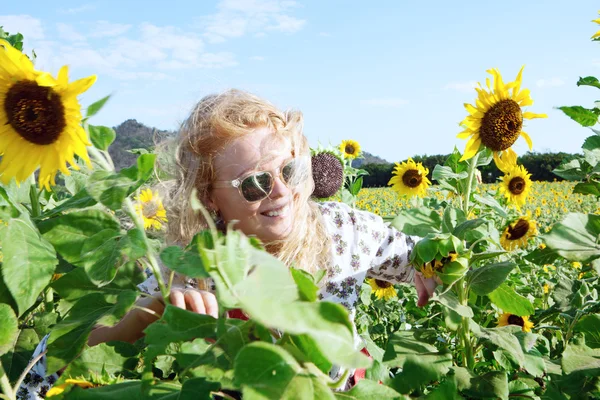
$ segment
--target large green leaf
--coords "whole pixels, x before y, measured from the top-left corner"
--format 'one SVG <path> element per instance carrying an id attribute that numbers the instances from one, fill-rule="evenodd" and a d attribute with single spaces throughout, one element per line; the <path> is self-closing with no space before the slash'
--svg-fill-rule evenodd
<path id="1" fill-rule="evenodd" d="M 452 366 L 452 354 L 448 352 L 434 352 L 432 353 L 425 353 L 408 355 L 402 367 L 402 371 L 398 372 L 391 383 L 391 386 L 399 392 L 408 394 L 417 389 L 433 381 L 438 381 L 447 374 Z"/>
<path id="2" fill-rule="evenodd" d="M 119 222 L 111 215 L 100 210 L 93 210 L 88 210 L 76 211 L 64 215 L 40 222 L 38 226 L 44 237 L 47 240 L 53 245 L 58 253 L 69 262 L 74 264 L 80 261 L 83 245 L 92 237 L 99 232 L 107 229 L 118 231 L 120 228 Z"/>
<path id="3" fill-rule="evenodd" d="M 17 317 L 12 309 L 9 305 L 5 304 L 0 304 L 0 320 L 2 323 L 0 326 L 0 355 L 6 354 L 13 346 L 17 339 L 19 334 Z"/>
<path id="4" fill-rule="evenodd" d="M 481 219 L 477 218 L 479 219 L 474 219 L 465 221 L 456 226 L 452 232 L 454 236 L 458 237 L 460 239 L 464 240 L 468 234 L 468 233 L 477 228 L 487 223 L 486 219 Z"/>
<path id="5" fill-rule="evenodd" d="M 113 400 L 117 399 L 138 400 L 184 400 L 181 396 L 181 385 L 170 382 L 160 382 L 152 386 L 147 393 L 143 392 L 143 386 L 141 381 L 127 381 L 121 383 L 103 386 L 97 388 L 85 389 L 74 387 L 64 398 L 68 400 Z M 199 397 L 185 397 L 185 400 L 203 398 Z"/>
<path id="6" fill-rule="evenodd" d="M 84 268 L 91 282 L 99 286 L 103 286 L 112 281 L 116 274 L 118 268 L 126 261 L 121 253 L 120 238 L 121 240 L 120 232 L 112 229 L 106 229 L 97 233 L 88 239 L 81 248 L 81 257 L 78 265 Z"/>
<path id="7" fill-rule="evenodd" d="M 508 382 L 506 372 L 492 371 L 479 376 L 477 376 L 471 379 L 471 387 L 465 391 L 465 394 L 480 399 L 496 399 L 507 400 L 509 395 Z"/>
<path id="8" fill-rule="evenodd" d="M 392 221 L 391 226 L 406 234 L 424 237 L 429 233 L 437 233 L 441 232 L 441 227 L 442 221 L 440 215 L 434 210 L 424 207 L 421 207 L 415 208 L 401 210 L 397 217 Z"/>
<path id="9" fill-rule="evenodd" d="M 119 354 L 116 347 L 105 343 L 100 344 L 92 347 L 88 347 L 72 362 L 68 366 L 62 374 L 58 382 L 59 384 L 70 378 L 76 378 L 81 376 L 89 378 L 92 375 L 102 376 L 103 370 L 112 375 L 121 375 L 130 368 L 127 367 L 128 357 Z M 135 367 L 135 364 L 128 366 Z"/>
<path id="10" fill-rule="evenodd" d="M 600 109 L 596 108 L 592 109 L 587 109 L 581 106 L 563 106 L 557 108 L 562 110 L 565 114 L 575 121 L 581 125 L 585 127 L 590 127 L 595 125 L 598 121 L 598 117 L 600 114 Z"/>
<path id="11" fill-rule="evenodd" d="M 499 204 L 497 200 L 490 196 L 489 194 L 481 195 L 475 193 L 473 196 L 476 201 L 489 207 L 502 217 L 507 218 L 508 214 L 507 214 L 505 209 Z"/>
<path id="12" fill-rule="evenodd" d="M 60 204 L 50 210 L 46 209 L 42 215 L 43 219 L 53 217 L 63 212 L 67 211 L 71 211 L 75 209 L 81 209 L 91 207 L 98 203 L 97 201 L 90 196 L 85 189 L 82 189 L 73 196 L 60 203 Z"/>
<path id="13" fill-rule="evenodd" d="M 461 304 L 458 300 L 455 294 L 451 292 L 447 292 L 440 296 L 436 294 L 433 295 L 430 300 L 433 302 L 438 302 L 449 309 L 464 317 L 468 318 L 472 318 L 474 314 L 470 306 Z"/>
<path id="14" fill-rule="evenodd" d="M 600 88 L 600 83 L 597 78 L 596 78 L 592 76 L 588 76 L 586 77 L 580 77 L 577 83 L 577 86 L 590 86 L 598 88 Z"/>
<path id="15" fill-rule="evenodd" d="M 600 197 L 600 182 L 596 182 L 593 181 L 589 182 L 581 182 L 575 185 L 573 189 L 573 193 L 577 193 L 587 195 L 593 195 L 599 197 Z"/>
<path id="16" fill-rule="evenodd" d="M 68 364 L 79 354 L 86 344 L 92 328 L 97 325 L 112 326 L 118 322 L 135 302 L 136 294 L 133 290 L 119 293 L 116 304 L 108 303 L 101 293 L 93 293 L 85 296 L 77 301 L 65 318 L 54 327 L 48 340 L 48 352 L 47 356 L 48 374 L 53 373 Z"/>
<path id="17" fill-rule="evenodd" d="M 533 314 L 536 311 L 530 301 L 516 292 L 514 288 L 509 287 L 505 282 L 492 292 L 487 295 L 493 303 L 504 311 L 519 316 L 528 316 Z"/>
<path id="18" fill-rule="evenodd" d="M 373 381 L 365 379 L 358 382 L 352 389 L 346 392 L 336 392 L 335 395 L 336 399 L 341 400 L 369 400 L 392 399 L 402 398 L 400 394 L 391 388 Z"/>
<path id="19" fill-rule="evenodd" d="M 562 256 L 571 261 L 576 261 L 587 262 L 600 257 L 600 242 L 598 238 L 600 237 L 600 215 L 574 213 L 570 213 L 559 223 L 555 224 L 550 232 L 545 235 L 543 239 L 547 246 L 558 252 Z"/>
<path id="20" fill-rule="evenodd" d="M 0 224 L 0 243 L 2 244 L 3 262 L 1 269 L 3 281 L 16 303 L 19 315 L 23 314 L 26 310 L 34 304 L 43 289 L 49 284 L 58 261 L 53 247 L 43 238 L 27 216 L 23 215 L 18 218 L 14 218 L 7 221 L 7 226 Z"/>
<path id="21" fill-rule="evenodd" d="M 516 264 L 507 261 L 494 264 L 488 264 L 482 267 L 473 270 L 468 273 L 467 278 L 471 290 L 480 296 L 489 294 L 501 285 L 506 279 L 509 274 L 516 266 Z"/>
<path id="22" fill-rule="evenodd" d="M 89 125 L 88 130 L 92 144 L 97 148 L 101 150 L 106 151 L 116 138 L 116 134 L 113 129 L 105 126 L 97 126 Z"/>
<path id="23" fill-rule="evenodd" d="M 453 179 L 458 180 L 466 178 L 468 175 L 467 171 L 463 171 L 459 173 L 454 172 L 450 166 L 444 166 L 436 165 L 432 172 L 432 179 L 433 179 L 439 182 L 443 180 Z"/>
<path id="24" fill-rule="evenodd" d="M 0 358 L 0 361 L 11 383 L 14 383 L 27 366 L 36 347 L 39 342 L 39 338 L 34 329 L 27 328 L 19 331 L 17 336 L 13 342 L 9 351 Z M 0 331 L 6 328 L 0 327 Z"/>
<path id="25" fill-rule="evenodd" d="M 586 174 L 582 169 L 581 163 L 578 159 L 569 160 L 571 161 L 564 162 L 551 172 L 564 179 L 569 180 L 581 180 L 585 178 Z"/>
<path id="26" fill-rule="evenodd" d="M 317 398 L 334 399 L 333 394 L 324 384 L 304 370 L 291 355 L 279 346 L 263 342 L 254 342 L 244 347 L 238 354 L 234 362 L 235 378 L 236 382 L 243 387 L 244 399 L 313 399 Z"/>
<path id="27" fill-rule="evenodd" d="M 90 177 L 86 186 L 86 191 L 96 200 L 112 210 L 119 210 L 122 206 L 124 199 L 133 191 L 137 181 L 129 177 L 122 173 L 113 173 L 109 171 L 95 171 Z"/>
<path id="28" fill-rule="evenodd" d="M 587 346 L 586 346 L 584 338 L 579 338 L 568 344 L 564 350 L 561 364 L 565 374 L 570 374 L 576 372 L 583 372 L 597 376 L 600 376 L 600 349 L 593 349 Z"/>
<path id="29" fill-rule="evenodd" d="M 290 268 L 293 278 L 298 287 L 299 296 L 302 300 L 307 301 L 313 302 L 317 300 L 317 293 L 319 288 L 314 282 L 312 275 L 305 271 L 298 269 Z"/>
<path id="30" fill-rule="evenodd" d="M 170 246 L 163 250 L 160 255 L 161 261 L 170 269 L 192 278 L 205 278 L 209 276 L 205 269 L 203 261 L 197 250 L 185 250 L 178 246 Z"/>
<path id="31" fill-rule="evenodd" d="M 585 335 L 585 339 L 586 345 L 591 348 L 596 349 L 600 348 L 600 314 L 590 314 L 592 315 L 587 315 L 581 318 L 574 327 L 574 331 L 583 333 Z"/>
<path id="32" fill-rule="evenodd" d="M 332 365 L 323 354 L 314 340 L 309 335 L 290 335 L 289 342 L 283 346 L 298 359 L 301 363 L 311 362 L 324 373 L 328 373 L 331 369 Z"/>

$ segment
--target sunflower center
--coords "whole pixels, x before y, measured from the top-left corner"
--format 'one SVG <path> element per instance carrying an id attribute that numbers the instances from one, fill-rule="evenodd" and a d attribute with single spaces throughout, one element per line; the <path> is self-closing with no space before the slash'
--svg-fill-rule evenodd
<path id="1" fill-rule="evenodd" d="M 512 194 L 517 195 L 522 194 L 525 189 L 526 185 L 525 180 L 521 177 L 516 177 L 511 179 L 508 186 L 509 186 L 509 190 Z"/>
<path id="2" fill-rule="evenodd" d="M 506 99 L 497 103 L 488 110 L 482 119 L 480 131 L 480 136 L 484 145 L 494 151 L 502 151 L 511 147 L 519 136 L 523 123 L 523 117 L 521 109 L 517 102 L 511 99 Z"/>
<path id="3" fill-rule="evenodd" d="M 422 175 L 419 170 L 410 169 L 412 170 L 408 170 L 403 174 L 402 179 L 404 185 L 413 188 L 419 187 L 423 180 Z"/>
<path id="4" fill-rule="evenodd" d="M 151 202 L 143 203 L 142 208 L 142 212 L 145 218 L 151 218 L 155 217 L 157 213 L 159 208 L 157 203 L 153 201 L 149 201 Z"/>
<path id="5" fill-rule="evenodd" d="M 388 288 L 392 286 L 392 283 L 382 280 L 376 279 L 375 281 L 378 287 L 383 288 Z"/>
<path id="6" fill-rule="evenodd" d="M 32 81 L 20 81 L 10 87 L 5 97 L 4 106 L 8 122 L 17 133 L 26 140 L 37 145 L 48 145 L 54 143 L 60 136 L 66 126 L 65 111 L 61 98 L 52 88 L 40 86 Z"/>
<path id="7" fill-rule="evenodd" d="M 516 223 L 514 227 L 509 226 L 508 231 L 510 240 L 517 240 L 525 236 L 529 230 L 530 226 L 529 222 L 527 220 L 523 219 L 519 219 L 517 223 Z"/>
<path id="8" fill-rule="evenodd" d="M 353 145 L 349 144 L 347 144 L 344 149 L 346 154 L 354 154 L 355 150 L 355 147 Z"/>
<path id="9" fill-rule="evenodd" d="M 523 318 L 515 315 L 510 315 L 508 318 L 508 324 L 513 325 L 517 325 L 522 327 L 524 326 L 524 322 Z"/>

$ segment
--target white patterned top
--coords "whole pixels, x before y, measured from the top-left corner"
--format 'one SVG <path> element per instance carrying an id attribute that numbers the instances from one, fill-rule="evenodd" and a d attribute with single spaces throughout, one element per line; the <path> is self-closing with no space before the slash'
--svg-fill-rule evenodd
<path id="1" fill-rule="evenodd" d="M 409 265 L 410 253 L 419 238 L 408 236 L 385 224 L 381 217 L 369 212 L 353 209 L 346 204 L 335 202 L 325 202 L 319 204 L 326 228 L 331 237 L 331 264 L 327 266 L 327 273 L 325 281 L 318 293 L 319 299 L 340 303 L 350 310 L 352 319 L 362 283 L 365 279 L 370 277 L 393 283 L 409 283 L 413 281 L 415 270 Z M 34 366 L 34 379 L 23 383 L 17 395 L 18 399 L 35 400 L 45 398 L 45 393 L 56 380 L 56 376 L 45 377 L 45 357 Z M 143 291 L 147 293 L 159 292 L 155 276 L 150 276 L 147 280 L 138 286 Z M 45 350 L 47 336 L 37 347 L 34 356 Z M 335 371 L 334 375 L 339 375 L 341 371 Z"/>

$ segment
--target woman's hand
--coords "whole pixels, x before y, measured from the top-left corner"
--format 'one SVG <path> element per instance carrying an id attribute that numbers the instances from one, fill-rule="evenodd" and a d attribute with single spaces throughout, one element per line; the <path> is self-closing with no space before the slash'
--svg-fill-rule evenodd
<path id="1" fill-rule="evenodd" d="M 133 343 L 143 336 L 143 331 L 152 323 L 162 316 L 165 306 L 160 296 L 144 297 L 137 300 L 133 309 L 127 313 L 119 323 L 112 327 L 100 327 L 93 330 L 90 335 L 88 342 L 89 347 L 105 342 L 113 340 L 125 341 Z M 218 319 L 218 304 L 215 297 L 211 292 L 193 289 L 173 288 L 169 296 L 170 303 L 175 306 L 184 309 L 200 314 L 208 314 Z"/>
<path id="2" fill-rule="evenodd" d="M 427 304 L 429 299 L 433 294 L 437 285 L 438 284 L 434 278 L 424 278 L 420 272 L 416 272 L 414 279 L 414 283 L 417 291 L 418 297 L 418 301 L 417 306 L 422 307 Z"/>

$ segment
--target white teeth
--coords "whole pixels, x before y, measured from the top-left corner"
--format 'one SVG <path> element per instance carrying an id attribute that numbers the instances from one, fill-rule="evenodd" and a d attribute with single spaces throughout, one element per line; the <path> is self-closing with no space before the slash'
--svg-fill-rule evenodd
<path id="1" fill-rule="evenodd" d="M 275 210 L 270 211 L 264 214 L 270 217 L 273 217 L 285 215 L 286 210 L 287 212 L 287 207 L 283 206 L 281 209 Z"/>

